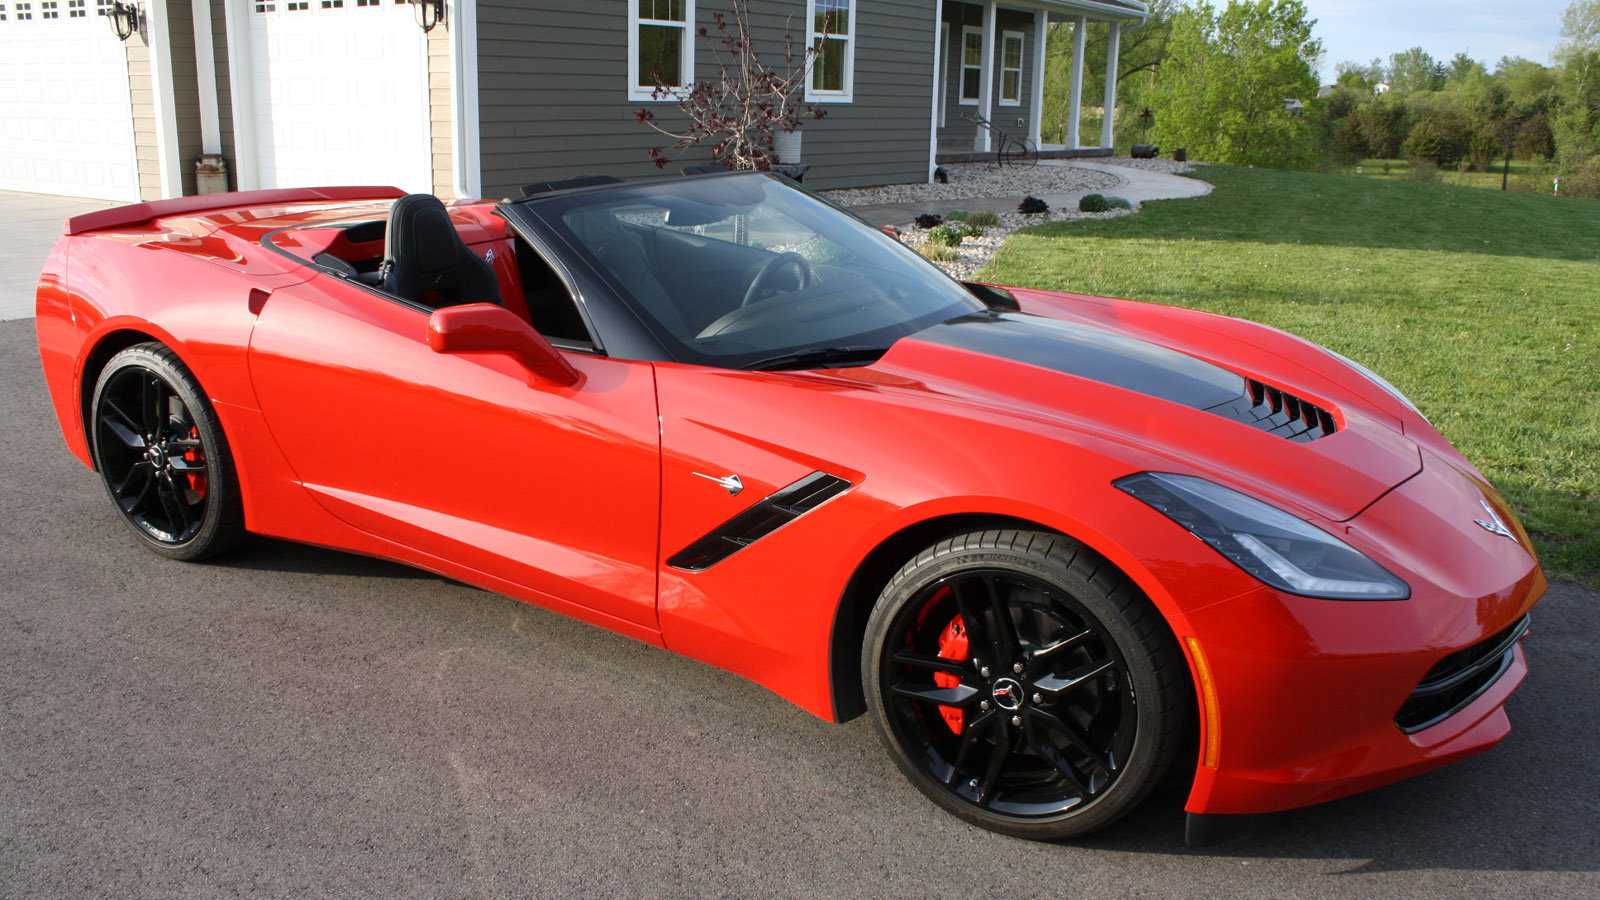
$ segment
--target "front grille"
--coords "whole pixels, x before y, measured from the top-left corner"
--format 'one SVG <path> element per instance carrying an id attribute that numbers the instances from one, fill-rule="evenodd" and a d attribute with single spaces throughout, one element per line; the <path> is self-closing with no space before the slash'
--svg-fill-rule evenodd
<path id="1" fill-rule="evenodd" d="M 1307 442 L 1335 433 L 1336 429 L 1334 418 L 1330 411 L 1287 392 L 1256 380 L 1246 378 L 1247 394 L 1236 399 L 1207 410 L 1261 430 L 1298 442 Z"/>
<path id="2" fill-rule="evenodd" d="M 1396 724 L 1405 733 L 1413 733 L 1432 726 L 1454 714 L 1472 702 L 1498 680 L 1511 665 L 1516 644 L 1528 630 L 1530 617 L 1524 616 L 1518 622 L 1481 642 L 1447 656 L 1429 670 L 1396 715 Z"/>

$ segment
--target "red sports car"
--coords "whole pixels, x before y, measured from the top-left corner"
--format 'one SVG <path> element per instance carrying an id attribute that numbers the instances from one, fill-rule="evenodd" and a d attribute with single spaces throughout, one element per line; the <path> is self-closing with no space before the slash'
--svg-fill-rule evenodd
<path id="1" fill-rule="evenodd" d="M 914 785 L 949 812 L 1001 833 L 1044 840 L 1085 834 L 1129 811 L 1173 765 L 1194 769 L 1187 809 L 1196 835 L 1230 815 L 1283 810 L 1358 792 L 1483 751 L 1508 733 L 1504 703 L 1526 672 L 1520 641 L 1545 583 L 1525 533 L 1496 491 L 1393 386 L 1348 359 L 1268 327 L 1200 312 L 1089 296 L 956 283 L 891 237 L 783 179 L 748 172 L 626 184 L 599 177 L 532 186 L 516 201 L 449 203 L 388 188 L 323 188 L 185 197 L 73 217 L 41 276 L 37 325 L 45 374 L 69 449 L 100 474 L 114 508 L 151 551 L 183 560 L 215 555 L 251 532 L 390 558 L 550 608 L 741 674 L 829 720 L 870 712 L 889 752 Z"/>

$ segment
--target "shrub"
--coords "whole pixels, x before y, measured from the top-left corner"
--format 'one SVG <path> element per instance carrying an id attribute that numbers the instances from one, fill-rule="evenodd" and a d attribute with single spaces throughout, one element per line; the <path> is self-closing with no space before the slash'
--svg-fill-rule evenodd
<path id="1" fill-rule="evenodd" d="M 925 229 L 931 229 L 941 225 L 943 221 L 943 217 L 937 214 L 933 214 L 929 213 L 916 216 L 915 223 L 917 227 Z"/>
<path id="2" fill-rule="evenodd" d="M 999 224 L 999 214 L 993 211 L 987 210 L 980 210 L 972 212 L 968 215 L 966 220 L 968 224 L 981 228 L 986 228 L 993 227 Z"/>
<path id="3" fill-rule="evenodd" d="M 1110 208 L 1118 209 L 1131 210 L 1132 208 L 1131 202 L 1124 198 L 1112 196 L 1104 198 Z"/>
<path id="4" fill-rule="evenodd" d="M 951 210 L 946 213 L 944 217 L 946 221 L 967 221 L 971 215 L 970 211 L 959 210 Z"/>
<path id="5" fill-rule="evenodd" d="M 959 232 L 964 237 L 982 237 L 985 233 L 985 229 L 973 225 L 969 222 L 959 225 Z"/>
<path id="6" fill-rule="evenodd" d="M 960 245 L 963 239 L 963 230 L 955 226 L 947 225 L 940 225 L 929 230 L 927 234 L 928 244 L 949 247 L 956 247 Z"/>
<path id="7" fill-rule="evenodd" d="M 1078 207 L 1081 212 L 1090 213 L 1099 213 L 1107 211 L 1111 207 L 1106 197 L 1097 193 L 1092 193 L 1084 196 L 1080 199 Z"/>
<path id="8" fill-rule="evenodd" d="M 1027 196 L 1021 202 L 1018 207 L 1018 211 L 1024 214 L 1030 215 L 1048 213 L 1050 208 L 1046 202 L 1039 198 L 1031 196 Z"/>
<path id="9" fill-rule="evenodd" d="M 1426 183 L 1436 183 L 1441 181 L 1439 166 L 1428 160 L 1419 159 L 1413 161 L 1404 176 L 1410 180 Z"/>
<path id="10" fill-rule="evenodd" d="M 958 260 L 960 255 L 958 251 L 951 247 L 936 245 L 930 243 L 919 246 L 918 251 L 927 259 L 938 262 L 950 262 Z"/>

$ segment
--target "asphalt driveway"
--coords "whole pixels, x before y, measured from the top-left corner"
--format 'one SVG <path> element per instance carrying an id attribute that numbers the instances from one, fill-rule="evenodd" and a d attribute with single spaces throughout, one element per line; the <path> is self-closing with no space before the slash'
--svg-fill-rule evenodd
<path id="1" fill-rule="evenodd" d="M 831 726 L 741 679 L 508 599 L 393 564 L 266 540 L 210 565 L 167 562 L 142 551 L 114 517 L 95 478 L 65 453 L 39 373 L 31 320 L 0 322 L 0 609 L 0 897 L 672 897 L 1399 896 L 1600 897 L 1600 770 L 1592 759 L 1600 724 L 1600 594 L 1558 585 L 1537 611 L 1528 647 L 1533 674 L 1510 703 L 1514 734 L 1490 754 L 1363 796 L 1278 816 L 1254 836 L 1202 851 L 1182 846 L 1181 791 L 1169 789 L 1094 841 L 1043 846 L 980 832 L 934 809 L 897 774 L 864 721 Z"/>

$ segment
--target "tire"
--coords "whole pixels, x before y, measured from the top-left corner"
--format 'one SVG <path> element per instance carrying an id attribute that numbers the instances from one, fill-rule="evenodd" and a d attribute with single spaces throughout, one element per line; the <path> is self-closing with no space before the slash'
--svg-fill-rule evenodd
<path id="1" fill-rule="evenodd" d="M 115 509 L 140 541 L 153 552 L 172 559 L 197 560 L 218 555 L 236 546 L 245 535 L 239 488 L 231 453 L 219 422 L 196 379 L 175 353 L 160 343 L 132 345 L 113 356 L 97 379 L 90 408 L 89 431 L 93 461 Z"/>
<path id="2" fill-rule="evenodd" d="M 1106 560 L 1061 534 L 1009 530 L 967 533 L 936 543 L 905 564 L 883 589 L 869 621 L 862 653 L 863 683 L 871 715 L 887 751 L 912 783 L 935 803 L 957 816 L 997 833 L 1035 840 L 1057 840 L 1090 834 L 1129 812 L 1155 786 L 1177 755 L 1187 727 L 1186 670 L 1172 634 L 1145 597 Z"/>

